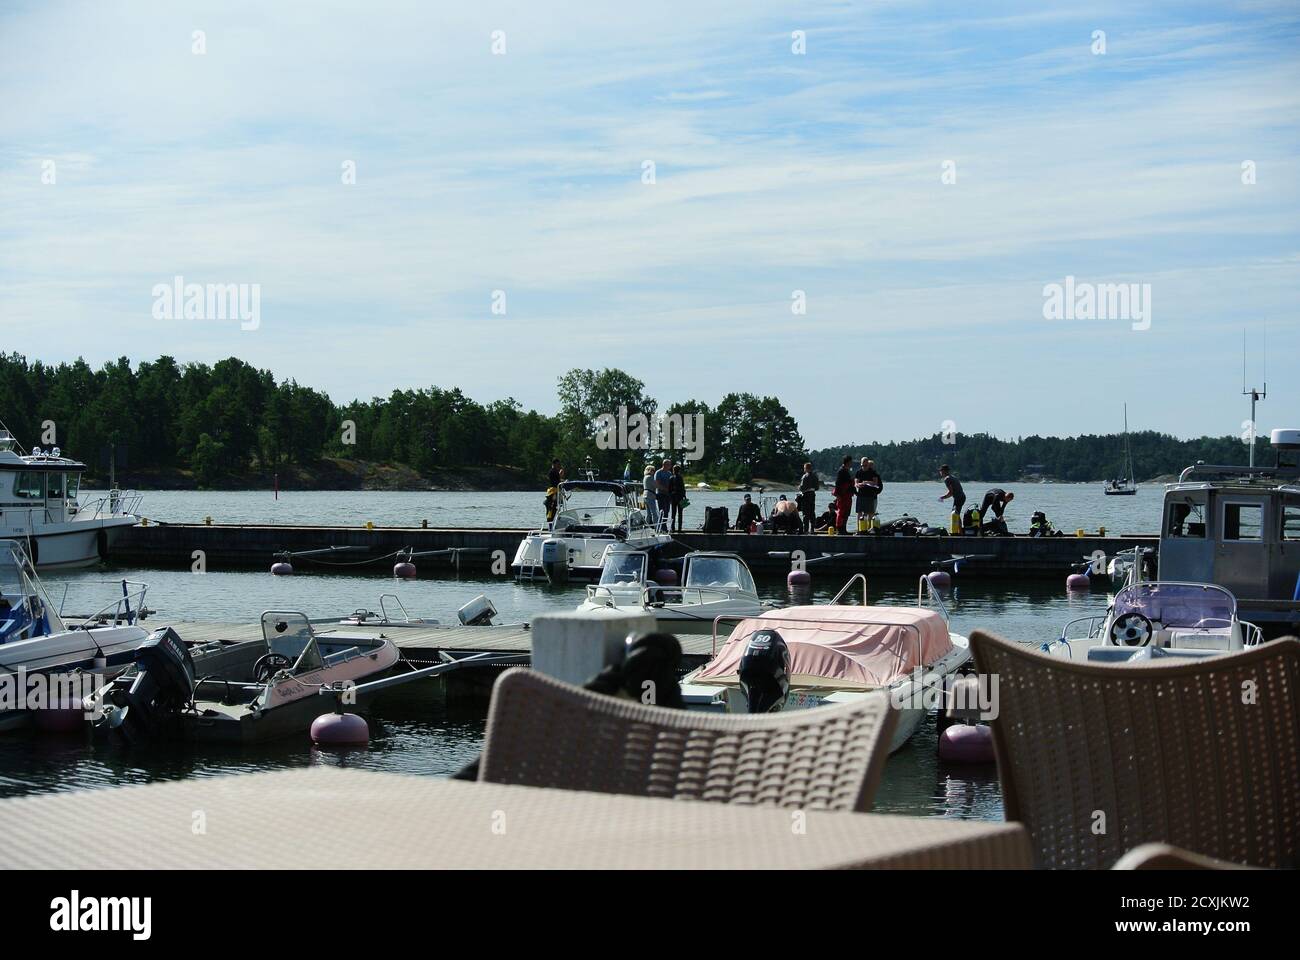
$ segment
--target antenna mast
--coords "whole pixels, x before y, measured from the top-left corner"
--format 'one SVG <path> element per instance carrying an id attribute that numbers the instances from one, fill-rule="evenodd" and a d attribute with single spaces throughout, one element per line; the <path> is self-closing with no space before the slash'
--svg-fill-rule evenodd
<path id="1" fill-rule="evenodd" d="M 1256 413 L 1256 405 L 1261 400 L 1266 399 L 1267 394 L 1266 373 L 1261 375 L 1263 382 L 1262 388 L 1247 387 L 1246 358 L 1246 332 L 1243 330 L 1243 396 L 1249 396 L 1251 400 L 1251 412 L 1249 424 L 1249 455 L 1248 466 L 1255 467 L 1255 452 L 1257 428 Z"/>

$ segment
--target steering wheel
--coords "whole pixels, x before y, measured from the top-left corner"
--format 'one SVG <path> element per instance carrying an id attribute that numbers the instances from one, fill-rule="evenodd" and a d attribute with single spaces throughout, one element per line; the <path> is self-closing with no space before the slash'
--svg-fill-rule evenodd
<path id="1" fill-rule="evenodd" d="M 1131 611 L 1116 618 L 1112 624 L 1109 633 L 1109 638 L 1112 645 L 1120 646 L 1141 647 L 1149 644 L 1154 634 L 1154 629 L 1151 620 L 1143 614 L 1136 611 Z"/>
<path id="2" fill-rule="evenodd" d="M 269 653 L 259 658 L 255 663 L 253 669 L 254 682 L 263 683 L 267 681 L 279 671 L 291 667 L 293 663 L 293 659 L 285 655 L 277 653 Z"/>

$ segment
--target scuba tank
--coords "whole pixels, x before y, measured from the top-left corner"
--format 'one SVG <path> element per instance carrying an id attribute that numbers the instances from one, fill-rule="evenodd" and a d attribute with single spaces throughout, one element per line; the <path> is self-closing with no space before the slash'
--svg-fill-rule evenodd
<path id="1" fill-rule="evenodd" d="M 953 510 L 950 515 L 949 533 L 952 535 L 961 535 L 962 531 L 962 522 L 961 517 L 957 511 Z"/>

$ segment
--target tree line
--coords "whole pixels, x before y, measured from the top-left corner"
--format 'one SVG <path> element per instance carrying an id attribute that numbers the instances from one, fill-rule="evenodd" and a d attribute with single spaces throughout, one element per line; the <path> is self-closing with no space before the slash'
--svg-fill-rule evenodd
<path id="1" fill-rule="evenodd" d="M 231 357 L 212 364 L 184 363 L 167 356 L 133 365 L 124 357 L 94 369 L 82 359 L 53 366 L 13 353 L 0 355 L 0 417 L 26 447 L 58 445 L 68 455 L 84 460 L 94 475 L 104 475 L 104 450 L 119 450 L 132 471 L 188 470 L 199 485 L 257 477 L 288 463 L 307 466 L 327 457 L 406 465 L 422 474 L 468 468 L 504 468 L 522 472 L 530 482 L 544 477 L 553 457 L 559 457 L 576 477 L 589 461 L 599 477 L 622 476 L 630 462 L 639 478 L 643 464 L 665 455 L 680 459 L 680 451 L 606 449 L 600 442 L 599 417 L 624 411 L 654 417 L 661 412 L 642 381 L 618 369 L 568 371 L 558 381 L 559 411 L 553 415 L 527 410 L 512 397 L 481 404 L 455 388 L 431 386 L 338 405 L 322 392 Z M 732 392 L 713 408 L 695 399 L 672 404 L 662 414 L 704 415 L 699 459 L 688 462 L 688 471 L 745 483 L 754 477 L 795 476 L 806 452 L 796 422 L 777 398 Z M 54 442 L 44 440 L 52 423 Z"/>

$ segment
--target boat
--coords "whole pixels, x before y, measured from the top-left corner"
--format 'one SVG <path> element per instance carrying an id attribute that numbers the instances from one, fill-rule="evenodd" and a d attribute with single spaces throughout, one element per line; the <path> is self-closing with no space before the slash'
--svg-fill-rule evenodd
<path id="1" fill-rule="evenodd" d="M 866 578 L 857 573 L 829 604 L 779 608 L 738 622 L 710 662 L 686 675 L 680 688 L 688 708 L 748 713 L 752 708 L 749 680 L 742 684 L 743 662 L 752 652 L 753 644 L 769 644 L 776 633 L 790 656 L 781 693 L 772 700 L 776 709 L 799 709 L 854 700 L 885 689 L 901 715 L 889 750 L 897 750 L 911 737 L 946 688 L 971 657 L 967 637 L 951 632 L 941 599 L 927 578 L 920 578 L 917 606 L 872 606 L 866 603 Z M 840 602 L 859 582 L 862 587 L 862 604 L 847 605 Z"/>
<path id="2" fill-rule="evenodd" d="M 672 543 L 674 538 L 666 529 L 666 517 L 652 525 L 639 504 L 641 486 L 628 482 L 582 479 L 561 482 L 557 490 L 556 516 L 548 526 L 528 533 L 521 541 L 511 567 L 520 578 L 534 578 L 540 571 L 548 580 L 559 582 L 572 578 L 595 580 L 599 578 L 606 552 L 612 545 L 623 544 L 650 549 Z"/>
<path id="3" fill-rule="evenodd" d="M 220 658 L 195 656 L 170 626 L 156 631 L 139 647 L 131 667 L 85 700 L 96 736 L 127 746 L 142 746 L 161 740 L 174 740 L 240 743 L 258 742 L 301 732 L 338 701 L 363 706 L 363 684 L 388 672 L 401 660 L 396 644 L 382 633 L 317 631 L 302 612 L 271 610 L 261 614 L 262 637 L 219 649 Z M 323 699 L 321 694 L 333 692 L 334 699 Z"/>
<path id="4" fill-rule="evenodd" d="M 746 563 L 737 554 L 714 551 L 692 551 L 675 560 L 658 559 L 654 552 L 621 544 L 608 549 L 599 583 L 587 586 L 585 599 L 576 610 L 579 614 L 598 617 L 615 612 L 635 612 L 653 615 L 659 625 L 670 632 L 685 633 L 710 632 L 718 616 L 747 618 L 759 616 L 771 605 L 760 600 L 753 577 Z"/>
<path id="5" fill-rule="evenodd" d="M 1124 404 L 1124 433 L 1125 471 L 1123 479 L 1112 479 L 1107 481 L 1104 486 L 1105 495 L 1112 496 L 1135 495 L 1138 489 L 1134 474 L 1130 442 L 1127 427 L 1127 405 Z"/>
<path id="6" fill-rule="evenodd" d="M 127 580 L 113 581 L 116 596 L 98 609 L 73 621 L 62 613 L 62 605 L 52 602 L 24 549 L 23 541 L 0 539 L 0 681 L 20 692 L 26 689 L 26 681 L 35 675 L 69 677 L 77 681 L 84 676 L 91 687 L 121 672 L 132 662 L 135 650 L 148 638 L 148 631 L 138 623 L 147 616 L 145 584 Z M 8 729 L 26 722 L 29 712 L 24 703 L 8 702 L 0 707 L 0 729 Z"/>
<path id="7" fill-rule="evenodd" d="M 1208 656 L 1250 648 L 1265 641 L 1259 626 L 1239 618 L 1237 598 L 1229 590 L 1215 584 L 1156 580 L 1148 581 L 1138 578 L 1127 584 L 1115 595 L 1104 615 L 1078 618 L 1067 623 L 1058 639 L 1041 645 L 1041 651 L 1053 656 L 1097 662 L 1128 662 L 1174 656 L 1189 657 Z"/>
<path id="8" fill-rule="evenodd" d="M 114 541 L 122 530 L 136 524 L 141 495 L 114 487 L 104 496 L 82 503 L 78 499 L 81 478 L 87 465 L 64 456 L 58 446 L 44 452 L 39 447 L 24 455 L 10 431 L 0 428 L 0 539 L 22 539 L 33 566 L 44 569 L 65 569 L 92 565 L 109 556 Z"/>

